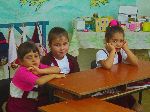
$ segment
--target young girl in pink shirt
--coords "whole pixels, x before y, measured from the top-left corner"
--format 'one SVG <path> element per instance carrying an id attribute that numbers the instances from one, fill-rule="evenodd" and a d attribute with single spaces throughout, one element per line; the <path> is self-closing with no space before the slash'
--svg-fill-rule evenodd
<path id="1" fill-rule="evenodd" d="M 40 58 L 38 49 L 33 42 L 25 42 L 19 46 L 17 53 L 20 65 L 20 66 L 16 71 L 12 80 L 10 84 L 10 98 L 8 99 L 7 106 L 7 112 L 37 112 L 37 107 L 42 105 L 46 104 L 46 98 L 43 98 L 46 96 L 42 96 L 42 91 L 39 91 L 42 89 L 42 85 L 55 78 L 61 78 L 65 76 L 62 74 L 58 74 L 60 73 L 60 69 L 57 67 L 56 66 L 52 67 L 47 66 L 40 63 Z"/>

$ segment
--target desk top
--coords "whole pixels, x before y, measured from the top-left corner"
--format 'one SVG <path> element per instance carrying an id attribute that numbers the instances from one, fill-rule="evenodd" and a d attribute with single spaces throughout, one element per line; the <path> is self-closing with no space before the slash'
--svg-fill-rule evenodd
<path id="1" fill-rule="evenodd" d="M 80 97 L 81 96 L 86 95 L 103 90 L 125 84 L 140 80 L 147 79 L 145 78 L 150 78 L 150 61 L 139 61 L 139 63 L 138 67 L 129 65 L 127 64 L 121 64 L 113 65 L 112 69 L 108 70 L 101 68 L 92 69 L 84 71 L 73 73 L 67 76 L 66 77 L 66 78 L 59 79 L 55 79 L 48 82 L 49 85 L 63 90 L 71 93 L 76 95 Z"/>
<path id="2" fill-rule="evenodd" d="M 66 112 L 135 112 L 135 111 L 127 109 L 128 108 L 124 108 L 110 103 L 103 101 L 100 100 L 95 98 L 92 98 L 88 99 L 80 100 L 72 101 L 74 100 L 62 102 L 61 103 L 53 104 L 41 107 L 38 109 L 42 112 L 63 112 L 61 111 Z"/>

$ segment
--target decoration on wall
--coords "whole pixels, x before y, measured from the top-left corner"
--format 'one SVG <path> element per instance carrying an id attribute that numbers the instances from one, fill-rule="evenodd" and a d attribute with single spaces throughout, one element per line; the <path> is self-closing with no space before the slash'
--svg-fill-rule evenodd
<path id="1" fill-rule="evenodd" d="M 44 3 L 50 0 L 20 0 L 21 7 L 23 5 L 29 4 L 29 6 L 37 6 L 35 11 L 37 11 L 42 5 Z"/>
<path id="2" fill-rule="evenodd" d="M 99 6 L 100 8 L 100 5 L 105 5 L 105 4 L 110 2 L 107 0 L 90 0 L 90 6 L 95 7 Z"/>

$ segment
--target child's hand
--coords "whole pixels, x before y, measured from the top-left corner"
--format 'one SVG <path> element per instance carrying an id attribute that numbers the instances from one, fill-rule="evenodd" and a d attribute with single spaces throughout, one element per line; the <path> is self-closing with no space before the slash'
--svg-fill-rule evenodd
<path id="1" fill-rule="evenodd" d="M 65 74 L 53 74 L 54 78 L 62 78 L 66 77 Z"/>
<path id="2" fill-rule="evenodd" d="M 110 43 L 106 43 L 106 47 L 105 45 L 106 49 L 110 52 L 112 51 L 116 52 L 116 50 L 114 46 Z"/>
<path id="3" fill-rule="evenodd" d="M 40 74 L 40 69 L 39 68 L 35 66 L 30 66 L 32 67 L 29 67 L 26 69 L 30 71 L 34 74 L 38 74 L 36 75 Z"/>
<path id="4" fill-rule="evenodd" d="M 126 40 L 125 40 L 123 45 L 122 48 L 123 49 L 125 50 L 128 49 L 128 44 Z"/>

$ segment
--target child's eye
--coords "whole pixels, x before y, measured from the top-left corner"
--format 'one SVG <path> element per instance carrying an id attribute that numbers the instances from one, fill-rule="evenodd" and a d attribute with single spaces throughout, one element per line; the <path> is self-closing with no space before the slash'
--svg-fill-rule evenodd
<path id="1" fill-rule="evenodd" d="M 40 55 L 35 55 L 35 58 L 38 58 L 39 56 Z"/>
<path id="2" fill-rule="evenodd" d="M 60 45 L 59 44 L 55 44 L 54 46 L 59 47 Z"/>
<path id="3" fill-rule="evenodd" d="M 67 42 L 62 45 L 68 45 L 68 42 Z"/>
<path id="4" fill-rule="evenodd" d="M 26 59 L 32 59 L 32 57 L 26 57 Z"/>
<path id="5" fill-rule="evenodd" d="M 112 42 L 117 43 L 117 41 L 115 40 Z"/>
<path id="6" fill-rule="evenodd" d="M 119 41 L 122 43 L 125 41 L 123 40 Z"/>

